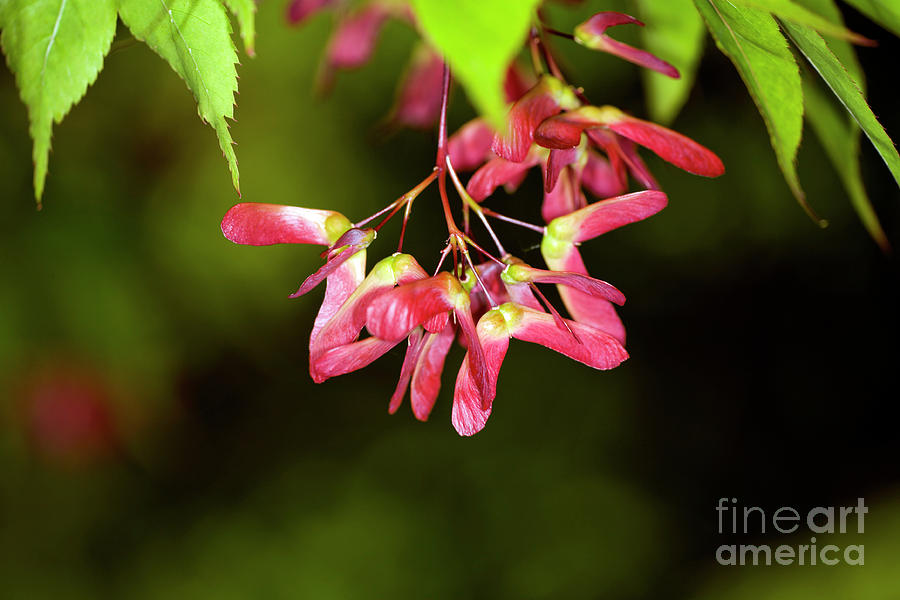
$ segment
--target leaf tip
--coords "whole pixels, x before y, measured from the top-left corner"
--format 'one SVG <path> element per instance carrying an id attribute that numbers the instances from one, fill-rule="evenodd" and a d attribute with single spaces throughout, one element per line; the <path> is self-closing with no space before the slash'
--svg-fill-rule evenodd
<path id="1" fill-rule="evenodd" d="M 44 190 L 47 171 L 46 163 L 44 162 L 43 164 L 39 163 L 35 164 L 35 169 L 33 183 L 35 195 L 35 199 L 38 210 L 41 210 L 42 204 L 42 197 Z"/>

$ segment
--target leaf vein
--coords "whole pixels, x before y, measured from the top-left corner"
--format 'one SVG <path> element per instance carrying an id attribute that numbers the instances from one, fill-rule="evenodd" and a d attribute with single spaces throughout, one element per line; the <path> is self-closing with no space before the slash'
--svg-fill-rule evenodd
<path id="1" fill-rule="evenodd" d="M 67 0 L 62 0 L 60 7 L 44 56 L 44 58 L 41 70 L 40 79 L 43 87 L 43 81 L 46 68 L 48 63 L 51 50 L 55 42 L 57 36 L 63 13 L 67 4 Z"/>
<path id="2" fill-rule="evenodd" d="M 186 40 L 174 18 L 173 11 L 169 8 L 164 0 L 160 0 L 160 2 L 168 14 L 170 23 L 181 40 L 183 45 L 187 49 L 196 72 L 198 80 L 206 96 L 207 101 L 211 103 L 211 96 L 208 88 L 204 80 L 198 63 L 193 55 L 192 49 Z"/>

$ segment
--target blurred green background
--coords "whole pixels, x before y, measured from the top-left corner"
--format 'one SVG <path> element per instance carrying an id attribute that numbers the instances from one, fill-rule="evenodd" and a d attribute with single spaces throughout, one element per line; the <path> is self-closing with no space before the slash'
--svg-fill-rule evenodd
<path id="1" fill-rule="evenodd" d="M 819 231 L 795 204 L 777 169 L 762 122 L 731 65 L 710 46 L 688 105 L 673 127 L 717 151 L 729 170 L 719 181 L 695 178 L 648 156 L 671 202 L 662 214 L 584 245 L 591 273 L 620 287 L 630 299 L 623 310 L 632 358 L 613 372 L 597 373 L 538 346 L 511 344 L 492 417 L 483 433 L 460 439 L 449 424 L 452 384 L 462 351 L 453 350 L 431 421 L 419 424 L 405 407 L 391 418 L 386 409 L 403 358 L 401 347 L 362 371 L 315 386 L 307 376 L 307 338 L 322 290 L 295 301 L 286 297 L 319 262 L 317 249 L 297 246 L 254 248 L 231 245 L 219 233 L 220 216 L 237 201 L 212 131 L 199 121 L 191 94 L 166 65 L 142 45 L 119 44 L 85 98 L 56 129 L 43 211 L 34 210 L 27 118 L 8 70 L 0 72 L 0 505 L 0 598 L 898 598 L 900 581 L 891 569 L 900 551 L 896 410 L 900 287 L 895 259 L 882 256 L 860 226 L 816 140 L 808 134 L 801 149 L 800 172 L 813 205 L 832 225 Z M 245 200 L 333 208 L 357 219 L 376 211 L 420 180 L 433 162 L 434 132 L 376 133 L 415 37 L 405 25 L 390 22 L 369 65 L 341 75 L 327 100 L 310 91 L 332 21 L 323 14 L 297 31 L 284 25 L 281 0 L 266 0 L 259 9 L 258 57 L 242 59 L 235 135 Z M 768 508 L 867 503 L 866 567 L 722 567 L 715 564 L 717 500 L 721 496 Z M 564 66 L 592 99 L 645 115 L 639 73 L 627 63 L 558 43 Z M 870 78 L 870 101 L 889 133 L 900 135 L 893 85 L 898 40 L 848 10 L 850 27 L 882 43 L 859 52 Z M 898 191 L 875 153 L 864 144 L 862 164 L 870 194 L 893 242 L 898 246 Z M 409 238 L 424 266 L 433 265 L 445 233 L 434 189 L 417 201 Z M 500 192 L 493 205 L 501 212 L 537 216 L 540 179 L 535 173 L 513 198 Z M 617 3 L 595 2 L 553 12 L 563 25 Z M 519 255 L 538 263 L 537 238 L 505 229 Z M 398 228 L 390 225 L 371 253 L 370 263 L 392 251 Z M 459 89 L 450 112 L 453 127 L 472 117 Z"/>

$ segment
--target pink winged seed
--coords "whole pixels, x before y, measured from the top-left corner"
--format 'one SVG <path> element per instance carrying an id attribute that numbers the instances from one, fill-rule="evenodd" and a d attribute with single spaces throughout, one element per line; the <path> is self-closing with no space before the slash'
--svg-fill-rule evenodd
<path id="1" fill-rule="evenodd" d="M 423 348 L 419 356 L 412 376 L 411 387 L 411 403 L 414 416 L 423 422 L 428 418 L 438 395 L 441 385 L 441 377 L 445 360 L 455 338 L 456 330 L 452 323 L 448 323 L 442 332 L 435 334 L 426 334 Z"/>
<path id="2" fill-rule="evenodd" d="M 662 191 L 646 190 L 595 202 L 572 213 L 553 220 L 548 226 L 548 234 L 558 239 L 579 242 L 587 241 L 622 226 L 643 220 L 661 211 L 667 204 L 667 197 Z"/>
<path id="3" fill-rule="evenodd" d="M 469 370 L 469 362 L 466 358 L 462 364 L 458 373 L 454 393 L 454 398 L 451 415 L 451 421 L 456 431 L 463 436 L 472 436 L 483 429 L 491 413 L 492 405 L 482 408 L 478 390 Z"/>
<path id="4" fill-rule="evenodd" d="M 614 141 L 615 151 L 636 181 L 646 189 L 651 190 L 661 190 L 660 186 L 637 151 L 637 145 L 632 141 L 628 139 L 611 132 L 607 132 Z M 596 139 L 596 134 L 601 130 L 592 130 L 587 133 L 591 139 Z"/>
<path id="5" fill-rule="evenodd" d="M 484 360 L 484 354 L 476 334 L 476 327 L 471 314 L 469 297 L 456 278 L 447 272 L 442 272 L 428 279 L 397 287 L 374 300 L 367 309 L 367 328 L 374 337 L 389 341 L 398 342 L 410 334 L 415 327 L 430 322 L 435 325 L 434 317 L 453 309 L 456 321 L 465 337 L 469 351 L 469 363 L 480 390 L 485 390 L 487 385 L 487 375 Z"/>
<path id="6" fill-rule="evenodd" d="M 398 383 L 392 396 L 389 403 L 389 413 L 394 414 L 399 408 L 404 398 L 420 356 L 425 344 L 425 336 L 427 335 L 420 327 L 412 332 L 408 338 L 407 350 L 402 365 Z"/>
<path id="7" fill-rule="evenodd" d="M 540 145 L 555 149 L 571 148 L 579 144 L 584 131 L 597 128 L 606 128 L 625 138 L 650 149 L 663 159 L 692 174 L 710 177 L 717 177 L 724 173 L 724 166 L 720 159 L 710 150 L 683 135 L 656 124 L 632 117 L 613 107 L 607 106 L 603 107 L 586 106 L 549 118 L 540 124 L 534 134 L 534 138 Z"/>
<path id="8" fill-rule="evenodd" d="M 644 25 L 642 22 L 626 14 L 614 12 L 599 12 L 575 28 L 575 41 L 593 49 L 606 52 L 643 67 L 656 71 L 673 78 L 680 78 L 679 72 L 674 66 L 650 53 L 620 42 L 608 36 L 605 31 L 611 27 L 626 24 Z"/>
<path id="9" fill-rule="evenodd" d="M 523 96 L 530 89 L 534 86 L 537 81 L 531 71 L 523 68 L 515 59 L 510 65 L 507 71 L 504 81 L 504 91 L 507 102 L 514 102 Z"/>
<path id="10" fill-rule="evenodd" d="M 423 48 L 413 54 L 412 61 L 401 84 L 395 105 L 391 112 L 393 121 L 402 125 L 414 128 L 427 129 L 434 125 L 439 116 L 441 104 L 441 86 L 444 64 L 440 56 L 429 49 Z"/>
<path id="11" fill-rule="evenodd" d="M 569 93 L 560 81 L 545 75 L 536 85 L 512 105 L 508 114 L 506 131 L 501 135 L 495 136 L 492 146 L 494 153 L 512 162 L 521 162 L 525 160 L 534 139 L 535 130 L 541 122 L 565 109 L 561 102 L 566 102 L 565 96 Z"/>
<path id="12" fill-rule="evenodd" d="M 462 289 L 449 272 L 442 272 L 434 277 L 400 286 L 380 296 L 371 303 L 367 309 L 366 325 L 370 333 L 376 337 L 397 342 L 408 336 L 413 329 L 440 313 L 445 313 L 454 308 L 453 295 Z"/>
<path id="13" fill-rule="evenodd" d="M 518 282 L 528 282 L 561 284 L 594 297 L 599 297 L 622 306 L 625 302 L 625 295 L 612 285 L 604 281 L 596 279 L 581 273 L 560 271 L 550 271 L 536 268 L 525 265 L 514 265 L 509 267 L 507 276 Z"/>
<path id="14" fill-rule="evenodd" d="M 551 192 L 555 187 L 561 172 L 568 166 L 579 160 L 579 149 L 573 148 L 558 150 L 550 150 L 544 168 L 544 192 Z"/>
<path id="15" fill-rule="evenodd" d="M 503 314 L 498 310 L 491 310 L 480 319 L 476 329 L 477 336 L 483 349 L 486 373 L 486 385 L 481 392 L 477 377 L 472 372 L 468 352 L 461 366 L 457 376 L 451 420 L 457 431 L 464 436 L 473 435 L 483 428 L 490 414 L 493 401 L 496 395 L 496 386 L 500 368 L 505 357 L 509 343 L 509 333 Z"/>
<path id="16" fill-rule="evenodd" d="M 659 187 L 640 157 L 637 153 L 635 144 L 611 131 L 603 129 L 590 129 L 586 131 L 590 140 L 605 152 L 609 160 L 609 167 L 618 178 L 622 189 L 617 193 L 606 195 L 596 194 L 602 198 L 618 195 L 627 192 L 628 174 L 630 172 L 639 183 L 646 189 L 659 189 Z"/>
<path id="17" fill-rule="evenodd" d="M 551 191 L 544 192 L 541 210 L 542 217 L 546 223 L 558 217 L 565 215 L 582 208 L 587 204 L 587 200 L 582 190 L 579 179 L 580 173 L 573 166 L 567 166 L 561 173 L 557 183 Z"/>
<path id="18" fill-rule="evenodd" d="M 286 15 L 288 22 L 292 25 L 299 25 L 314 14 L 327 7 L 336 3 L 337 0 L 293 0 L 287 5 Z"/>
<path id="19" fill-rule="evenodd" d="M 588 154 L 588 159 L 582 174 L 582 184 L 590 193 L 599 198 L 608 198 L 622 194 L 627 191 L 627 182 L 622 173 L 617 171 L 611 162 L 604 158 L 597 152 L 590 150 Z"/>
<path id="20" fill-rule="evenodd" d="M 625 328 L 612 303 L 605 299 L 594 296 L 565 285 L 557 285 L 558 291 L 563 302 L 572 318 L 581 323 L 586 324 L 608 333 L 624 344 L 626 335 Z M 568 242 L 564 253 L 560 256 L 543 255 L 550 269 L 587 275 L 587 270 L 584 264 L 579 251 L 574 243 Z"/>
<path id="21" fill-rule="evenodd" d="M 324 353 L 316 363 L 317 372 L 322 380 L 341 375 L 363 368 L 367 366 L 382 356 L 399 343 L 398 341 L 387 341 L 372 337 L 333 348 Z"/>
<path id="22" fill-rule="evenodd" d="M 221 224 L 221 229 L 225 237 L 234 243 L 257 246 L 287 243 L 330 245 L 333 241 L 329 234 L 328 221 L 335 223 L 345 222 L 347 228 L 351 227 L 349 221 L 342 215 L 334 211 L 303 208 L 294 206 L 259 203 L 238 203 L 226 212 Z"/>
<path id="23" fill-rule="evenodd" d="M 387 11 L 377 3 L 373 3 L 353 13 L 341 20 L 334 32 L 328 46 L 327 55 L 328 64 L 333 68 L 340 68 L 347 69 L 359 67 L 366 63 L 373 53 L 381 27 L 388 15 Z"/>
<path id="24" fill-rule="evenodd" d="M 593 368 L 604 370 L 615 368 L 628 358 L 628 353 L 617 339 L 608 333 L 578 322 L 565 320 L 575 336 L 559 328 L 551 315 L 525 308 L 519 307 L 520 315 L 517 323 L 509 328 L 513 338 L 542 345 Z"/>
<path id="25" fill-rule="evenodd" d="M 326 324 L 336 313 L 346 300 L 358 287 L 365 278 L 366 252 L 361 250 L 345 262 L 326 278 L 326 290 L 323 301 L 315 319 L 310 337 L 310 356 L 312 356 L 319 333 Z"/>
<path id="26" fill-rule="evenodd" d="M 331 349 L 356 341 L 365 325 L 367 308 L 373 300 L 396 285 L 427 278 L 427 275 L 411 255 L 397 254 L 386 258 L 374 265 L 368 275 L 350 293 L 331 317 L 317 332 L 310 345 L 310 374 L 316 382 L 324 381 L 318 371 L 318 361 L 323 354 Z"/>
<path id="27" fill-rule="evenodd" d="M 713 152 L 683 135 L 656 124 L 624 115 L 620 120 L 609 123 L 607 127 L 622 136 L 640 145 L 648 148 L 665 160 L 692 174 L 709 177 L 720 177 L 725 171 L 724 164 Z"/>

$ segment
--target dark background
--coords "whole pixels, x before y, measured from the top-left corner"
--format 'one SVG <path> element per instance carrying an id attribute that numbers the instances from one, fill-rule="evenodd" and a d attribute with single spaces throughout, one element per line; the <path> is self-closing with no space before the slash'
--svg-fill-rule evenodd
<path id="1" fill-rule="evenodd" d="M 296 301 L 285 298 L 318 263 L 317 250 L 298 246 L 253 248 L 231 245 L 217 225 L 236 198 L 212 131 L 197 119 L 192 97 L 164 63 L 142 45 L 117 47 L 83 101 L 56 127 L 43 211 L 34 209 L 27 118 L 9 71 L 0 72 L 0 389 L 0 596 L 14 598 L 384 598 L 601 598 L 774 597 L 897 598 L 900 590 L 891 569 L 900 548 L 896 418 L 898 268 L 865 234 L 815 137 L 808 131 L 800 150 L 800 175 L 812 204 L 832 225 L 820 231 L 798 207 L 778 172 L 763 123 L 732 66 L 709 42 L 693 95 L 673 127 L 715 150 L 727 165 L 727 175 L 715 181 L 690 176 L 648 155 L 648 162 L 671 199 L 663 213 L 582 246 L 590 271 L 625 291 L 630 360 L 614 371 L 598 373 L 538 346 L 511 343 L 489 426 L 474 438 L 459 438 L 449 423 L 452 383 L 462 351 L 450 352 L 440 398 L 428 423 L 418 423 L 405 406 L 392 418 L 386 410 L 403 355 L 399 348 L 365 370 L 315 386 L 307 376 L 307 338 L 322 290 Z M 331 97 L 319 99 L 310 90 L 331 23 L 322 15 L 298 31 L 285 27 L 278 1 L 260 6 L 258 57 L 242 59 L 236 138 L 245 200 L 332 208 L 358 219 L 385 205 L 422 178 L 433 162 L 434 132 L 376 135 L 415 36 L 404 24 L 389 23 L 370 65 L 340 76 Z M 850 505 L 867 498 L 866 567 L 720 567 L 713 558 L 719 543 L 809 543 L 803 536 L 719 536 L 715 506 L 721 496 L 766 508 Z M 560 42 L 563 65 L 593 100 L 645 114 L 639 75 L 631 65 Z M 899 41 L 848 8 L 848 25 L 881 45 L 858 50 L 869 79 L 869 101 L 889 133 L 900 135 L 894 87 Z M 861 156 L 868 191 L 894 245 L 900 245 L 897 186 L 865 140 Z M 421 263 L 432 266 L 445 233 L 435 191 L 417 201 L 409 235 Z M 534 173 L 516 195 L 493 200 L 499 211 L 537 215 L 540 181 Z M 537 237 L 505 229 L 515 253 L 538 263 Z M 370 254 L 370 264 L 391 250 L 398 228 L 388 227 Z M 459 89 L 450 112 L 453 127 L 472 117 Z M 554 12 L 572 23 L 613 2 Z"/>

